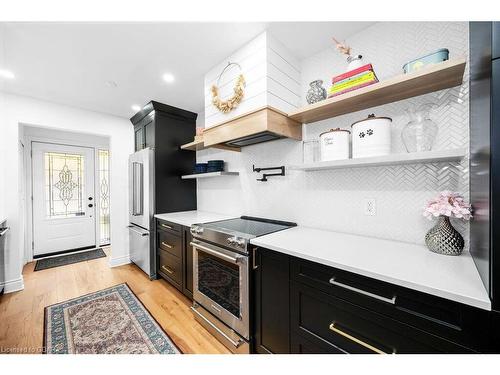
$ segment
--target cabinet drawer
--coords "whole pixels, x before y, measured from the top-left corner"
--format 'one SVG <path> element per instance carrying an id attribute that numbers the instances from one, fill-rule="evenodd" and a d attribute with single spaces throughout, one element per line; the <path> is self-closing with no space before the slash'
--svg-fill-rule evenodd
<path id="1" fill-rule="evenodd" d="M 182 237 L 176 235 L 171 232 L 163 231 L 158 231 L 158 247 L 163 250 L 181 259 L 182 259 Z"/>
<path id="2" fill-rule="evenodd" d="M 291 328 L 294 333 L 302 336 L 312 342 L 322 342 L 332 346 L 331 353 L 335 350 L 343 351 L 347 353 L 440 353 L 459 353 L 470 352 L 467 349 L 376 313 L 302 284 L 292 281 L 291 302 Z"/>
<path id="3" fill-rule="evenodd" d="M 370 278 L 300 259 L 294 258 L 291 266 L 292 278 L 298 282 L 303 283 L 328 294 L 414 327 L 478 351 L 488 351 L 487 344 L 483 337 L 487 337 L 489 317 L 488 312 L 458 303 Z"/>
<path id="4" fill-rule="evenodd" d="M 157 220 L 157 229 L 160 231 L 165 231 L 180 235 L 181 235 L 182 227 L 181 225 L 174 223 L 158 219 Z"/>
<path id="5" fill-rule="evenodd" d="M 182 263 L 180 259 L 176 257 L 171 254 L 160 249 L 159 252 L 159 272 L 169 280 L 173 282 L 177 288 L 181 288 L 182 274 Z"/>
<path id="6" fill-rule="evenodd" d="M 291 337 L 291 354 L 346 354 L 346 352 L 330 344 L 323 340 L 319 339 L 313 339 L 310 337 L 306 337 L 306 335 L 302 335 L 292 332 Z"/>

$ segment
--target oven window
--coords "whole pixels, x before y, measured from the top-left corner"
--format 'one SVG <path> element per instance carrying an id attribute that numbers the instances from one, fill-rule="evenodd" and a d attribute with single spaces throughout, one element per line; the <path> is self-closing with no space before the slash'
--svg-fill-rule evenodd
<path id="1" fill-rule="evenodd" d="M 199 251 L 198 254 L 198 287 L 199 291 L 235 316 L 240 318 L 240 282 L 239 267 L 233 264 Z"/>

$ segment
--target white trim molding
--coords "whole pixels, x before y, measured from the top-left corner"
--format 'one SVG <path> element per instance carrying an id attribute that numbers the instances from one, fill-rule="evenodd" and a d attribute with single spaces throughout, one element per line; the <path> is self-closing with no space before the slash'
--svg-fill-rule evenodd
<path id="1" fill-rule="evenodd" d="M 22 274 L 19 278 L 11 280 L 6 281 L 3 283 L 4 289 L 4 294 L 20 291 L 24 289 L 24 280 Z"/>
<path id="2" fill-rule="evenodd" d="M 127 255 L 114 258 L 112 257 L 110 257 L 109 262 L 109 267 L 111 268 L 116 267 L 127 264 L 131 263 L 130 256 L 128 253 Z"/>

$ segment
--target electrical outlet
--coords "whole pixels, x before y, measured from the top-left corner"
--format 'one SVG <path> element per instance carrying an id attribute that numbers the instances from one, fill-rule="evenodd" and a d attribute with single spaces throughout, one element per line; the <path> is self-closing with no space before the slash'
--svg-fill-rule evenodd
<path id="1" fill-rule="evenodd" d="M 365 215 L 370 216 L 375 216 L 376 214 L 376 200 L 373 198 L 367 198 L 364 200 L 365 204 L 364 203 L 365 211 Z"/>

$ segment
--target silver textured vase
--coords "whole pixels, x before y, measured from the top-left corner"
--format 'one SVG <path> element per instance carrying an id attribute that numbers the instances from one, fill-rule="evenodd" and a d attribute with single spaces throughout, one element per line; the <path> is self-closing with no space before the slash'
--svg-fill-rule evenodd
<path id="1" fill-rule="evenodd" d="M 458 231 L 454 228 L 450 222 L 449 217 L 440 215 L 438 221 L 434 227 L 429 230 L 425 237 L 425 241 L 428 248 L 433 252 L 446 255 L 459 255 L 462 253 L 464 246 L 464 240 Z"/>
<path id="2" fill-rule="evenodd" d="M 322 86 L 323 82 L 324 81 L 317 79 L 319 80 L 312 81 L 309 85 L 310 85 L 310 87 L 306 95 L 306 99 L 309 105 L 323 100 L 327 98 L 327 93 L 326 89 Z"/>

